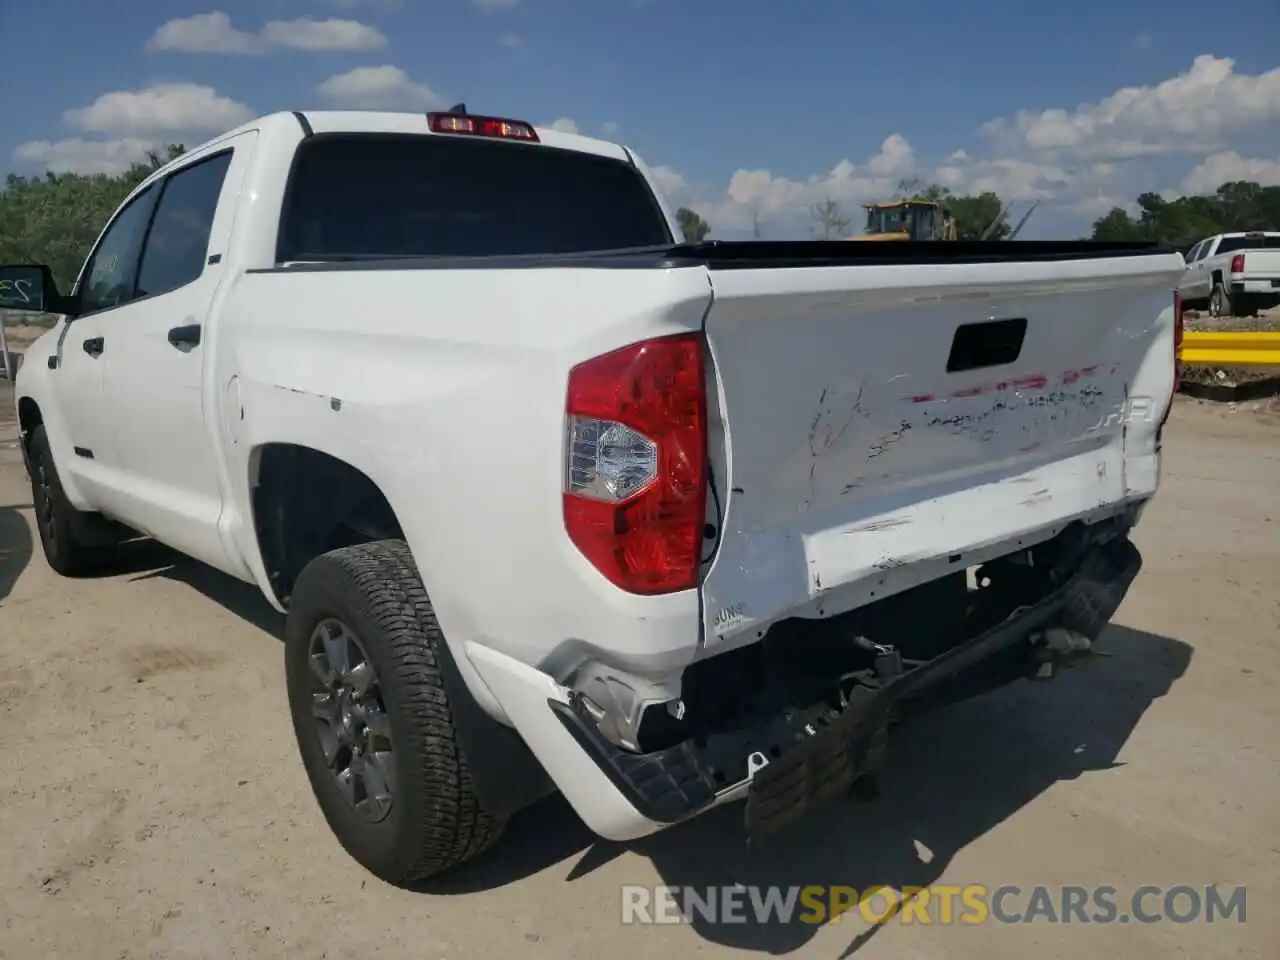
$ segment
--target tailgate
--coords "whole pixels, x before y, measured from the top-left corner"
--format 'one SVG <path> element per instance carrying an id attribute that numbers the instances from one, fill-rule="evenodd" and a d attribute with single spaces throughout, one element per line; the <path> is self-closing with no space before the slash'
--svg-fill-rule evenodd
<path id="1" fill-rule="evenodd" d="M 769 623 L 786 616 L 826 617 L 981 561 L 1052 535 L 1067 521 L 1104 511 L 1126 500 L 1124 410 L 1140 407 L 1157 422 L 1172 387 L 1171 295 L 1184 267 L 1178 253 L 1148 253 L 1104 258 L 1021 260 L 996 254 L 985 262 L 879 263 L 849 266 L 754 268 L 740 262 L 710 272 L 715 298 L 705 326 L 718 380 L 725 447 L 714 478 L 723 512 L 719 549 L 704 581 L 705 655 L 754 640 Z"/>
<path id="2" fill-rule="evenodd" d="M 1238 252 L 1244 257 L 1243 270 L 1238 274 L 1233 274 L 1233 279 L 1238 276 L 1245 281 L 1258 280 L 1280 280 L 1280 249 L 1245 249 Z"/>

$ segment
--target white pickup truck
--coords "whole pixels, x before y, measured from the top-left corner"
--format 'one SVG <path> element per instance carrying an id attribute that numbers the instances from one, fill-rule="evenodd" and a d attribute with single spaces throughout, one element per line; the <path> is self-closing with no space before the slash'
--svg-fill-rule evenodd
<path id="1" fill-rule="evenodd" d="M 1210 315 L 1247 317 L 1280 304 L 1280 232 L 1255 231 L 1220 234 L 1203 240 L 1190 250 L 1186 257 L 1186 270 L 1178 286 L 1180 297 L 1188 308 L 1206 309 Z"/>
<path id="2" fill-rule="evenodd" d="M 626 841 L 742 798 L 751 835 L 766 835 L 818 802 L 872 783 L 891 725 L 919 710 L 1032 676 L 1048 677 L 1097 638 L 1141 566 L 1128 534 L 1159 485 L 1161 433 L 1177 378 L 1179 253 L 1142 245 L 1059 242 L 677 242 L 675 220 L 639 157 L 620 145 L 461 111 L 438 114 L 290 112 L 262 117 L 182 156 L 145 180 L 110 219 L 68 295 L 39 264 L 0 267 L 4 306 L 60 312 L 65 320 L 31 347 L 16 384 L 18 412 L 41 542 L 50 566 L 68 576 L 105 568 L 123 538 L 148 536 L 253 585 L 286 616 L 285 675 L 299 750 L 322 812 L 345 849 L 375 875 L 399 884 L 454 866 L 489 848 L 510 816 L 557 788 L 599 836 Z"/>

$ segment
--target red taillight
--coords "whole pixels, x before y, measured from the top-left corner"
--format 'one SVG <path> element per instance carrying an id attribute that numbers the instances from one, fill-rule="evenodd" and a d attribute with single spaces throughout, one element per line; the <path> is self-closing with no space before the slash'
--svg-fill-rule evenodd
<path id="1" fill-rule="evenodd" d="M 1232 257 L 1230 268 L 1230 273 L 1242 273 L 1244 269 L 1245 254 L 1237 254 Z"/>
<path id="2" fill-rule="evenodd" d="M 531 142 L 540 142 L 536 132 L 532 126 L 525 122 L 501 118 L 447 113 L 427 113 L 429 128 L 432 132 L 521 140 Z"/>
<path id="3" fill-rule="evenodd" d="M 683 334 L 640 342 L 580 364 L 570 371 L 566 403 L 566 458 L 563 503 L 564 524 L 569 537 L 586 558 L 611 582 L 630 593 L 653 595 L 693 588 L 698 582 L 706 506 L 707 470 L 707 416 L 702 335 Z"/>

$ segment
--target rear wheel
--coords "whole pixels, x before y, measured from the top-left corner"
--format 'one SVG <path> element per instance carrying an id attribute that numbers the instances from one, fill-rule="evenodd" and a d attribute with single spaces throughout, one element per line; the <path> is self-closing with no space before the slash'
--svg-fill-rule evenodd
<path id="1" fill-rule="evenodd" d="M 331 551 L 311 561 L 300 574 L 290 601 L 286 632 L 286 674 L 291 712 L 300 754 L 320 808 L 341 846 L 366 869 L 390 884 L 403 885 L 446 870 L 479 855 L 498 839 L 505 823 L 482 810 L 475 795 L 467 760 L 458 744 L 436 652 L 444 640 L 406 543 L 389 539 Z"/>
<path id="2" fill-rule="evenodd" d="M 1230 296 L 1224 285 L 1220 282 L 1215 282 L 1209 298 L 1209 314 L 1214 317 L 1227 317 L 1232 315 L 1232 306 Z"/>
<path id="3" fill-rule="evenodd" d="M 63 576 L 73 577 L 101 571 L 116 557 L 116 543 L 90 539 L 85 533 L 91 519 L 102 519 L 78 511 L 71 504 L 62 488 L 44 426 L 34 428 L 28 443 L 33 506 L 43 552 L 50 567 Z"/>

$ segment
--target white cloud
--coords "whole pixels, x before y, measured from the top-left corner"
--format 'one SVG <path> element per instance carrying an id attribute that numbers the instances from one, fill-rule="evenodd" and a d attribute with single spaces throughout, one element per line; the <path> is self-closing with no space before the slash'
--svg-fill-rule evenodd
<path id="1" fill-rule="evenodd" d="M 513 50 L 522 49 L 527 45 L 523 37 L 514 33 L 506 33 L 499 37 L 498 44 L 504 48 Z"/>
<path id="2" fill-rule="evenodd" d="M 560 117 L 545 126 L 557 131 L 570 134 L 577 134 L 580 132 L 577 123 L 569 117 Z"/>
<path id="3" fill-rule="evenodd" d="M 1055 195 L 1074 180 L 1061 166 L 1014 158 L 988 159 L 974 159 L 967 156 L 962 159 L 949 159 L 934 170 L 933 179 L 958 194 L 978 194 L 993 191 L 1003 199 L 1016 201 L 1048 198 Z"/>
<path id="4" fill-rule="evenodd" d="M 389 65 L 357 68 L 329 78 L 318 85 L 317 90 L 322 97 L 338 106 L 368 109 L 427 109 L 444 105 L 443 99 L 430 87 L 413 81 L 402 69 Z"/>
<path id="5" fill-rule="evenodd" d="M 263 42 L 270 46 L 284 47 L 308 51 L 368 51 L 383 48 L 387 43 L 386 35 L 375 28 L 355 21 L 339 19 L 315 20 L 308 18 L 301 18 L 291 21 L 273 21 L 264 25 L 261 35 Z"/>
<path id="6" fill-rule="evenodd" d="M 883 198 L 893 192 L 900 180 L 912 174 L 916 167 L 915 151 L 903 135 L 895 133 L 885 139 L 878 150 L 865 164 L 857 165 L 848 159 L 842 159 L 825 174 L 812 176 L 804 181 L 795 181 L 763 169 L 740 169 L 732 175 L 724 196 L 695 204 L 699 212 L 720 229 L 748 229 L 756 216 L 772 221 L 792 219 L 803 215 L 806 208 L 827 199 L 834 200 L 846 208 L 845 215 L 853 215 L 858 203 Z"/>
<path id="7" fill-rule="evenodd" d="M 220 94 L 211 87 L 185 83 L 160 84 L 134 91 L 116 91 L 103 94 L 88 106 L 64 111 L 64 121 L 71 127 L 84 131 L 128 135 L 168 132 L 194 132 L 219 133 L 252 119 L 253 112 L 245 105 Z"/>
<path id="8" fill-rule="evenodd" d="M 146 44 L 148 50 L 155 51 L 239 55 L 261 54 L 272 48 L 288 48 L 313 52 L 352 51 L 369 51 L 387 46 L 387 37 L 374 27 L 351 20 L 339 19 L 317 20 L 305 17 L 289 21 L 270 21 L 256 34 L 235 28 L 226 12 L 216 11 L 168 21 L 158 28 Z"/>
<path id="9" fill-rule="evenodd" d="M 709 220 L 720 235 L 749 230 L 754 216 L 774 224 L 772 235 L 803 235 L 809 207 L 828 198 L 841 204 L 855 231 L 860 226 L 859 203 L 893 197 L 900 180 L 915 177 L 945 185 L 958 195 L 993 191 L 1013 207 L 1010 217 L 1016 221 L 1032 201 L 1042 202 L 1029 231 L 1080 236 L 1083 223 L 1117 206 L 1127 207 L 1144 190 L 1171 195 L 1214 191 L 1223 182 L 1239 179 L 1280 185 L 1280 158 L 1250 158 L 1231 148 L 1244 136 L 1280 130 L 1280 67 L 1257 74 L 1238 73 L 1234 60 L 1202 54 L 1184 72 L 1156 84 L 1122 88 L 1095 102 L 1075 106 L 1023 111 L 983 124 L 985 150 L 957 149 L 932 164 L 922 162 L 903 133 L 889 135 L 874 155 L 861 163 L 842 158 L 825 172 L 797 179 L 746 166 L 732 174 L 723 192 L 695 187 L 690 205 Z M 1180 190 L 1172 189 L 1184 175 Z"/>
<path id="10" fill-rule="evenodd" d="M 1258 75 L 1236 73 L 1233 59 L 1204 54 L 1196 57 L 1188 71 L 1152 86 L 1125 87 L 1094 103 L 1082 104 L 1073 109 L 1057 108 L 1021 111 L 1013 117 L 992 120 L 982 128 L 997 147 L 1021 148 L 1036 152 L 1070 154 L 1098 159 L 1124 159 L 1170 152 L 1204 152 L 1237 131 L 1280 121 L 1280 67 Z"/>
<path id="11" fill-rule="evenodd" d="M 650 168 L 650 173 L 660 192 L 667 200 L 672 201 L 684 195 L 687 189 L 687 183 L 684 177 L 678 172 L 670 167 L 660 165 Z"/>
<path id="12" fill-rule="evenodd" d="M 252 54 L 261 52 L 262 46 L 257 36 L 234 28 L 228 15 L 220 10 L 188 17 L 170 20 L 158 27 L 146 44 L 146 49 L 154 51 L 175 51 L 193 53 L 233 54 Z"/>
<path id="13" fill-rule="evenodd" d="M 900 134 L 894 133 L 884 140 L 878 153 L 872 157 L 868 164 L 868 168 L 872 173 L 883 176 L 902 176 L 911 172 L 915 164 L 914 150 L 908 141 Z"/>
<path id="14" fill-rule="evenodd" d="M 1264 186 L 1280 185 L 1280 157 L 1269 159 L 1243 157 L 1235 151 L 1226 151 L 1213 154 L 1194 167 L 1182 183 L 1182 192 L 1187 195 L 1214 193 L 1224 183 L 1238 181 L 1252 181 Z"/>
<path id="15" fill-rule="evenodd" d="M 401 0 L 327 0 L 329 5 L 340 10 L 349 10 L 363 8 L 368 8 L 387 11 L 400 9 L 403 4 Z"/>
<path id="16" fill-rule="evenodd" d="M 619 123 L 615 121 L 606 121 L 601 126 L 601 134 L 605 137 L 615 137 L 620 133 L 621 127 Z"/>
<path id="17" fill-rule="evenodd" d="M 1109 194 L 1100 189 L 1093 195 L 1082 197 L 1068 205 L 1069 209 L 1073 212 L 1093 220 L 1103 216 L 1115 208 L 1129 209 L 1135 207 L 1134 198 L 1130 197 L 1121 197 Z"/>
<path id="18" fill-rule="evenodd" d="M 56 141 L 42 140 L 23 143 L 14 152 L 15 159 L 27 163 L 36 164 L 49 171 L 87 174 L 118 174 L 129 168 L 133 163 L 144 161 L 149 151 L 161 152 L 164 146 L 158 141 L 135 138 L 96 141 L 79 138 L 70 138 Z"/>

